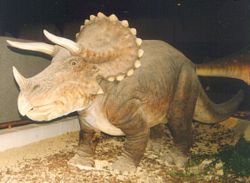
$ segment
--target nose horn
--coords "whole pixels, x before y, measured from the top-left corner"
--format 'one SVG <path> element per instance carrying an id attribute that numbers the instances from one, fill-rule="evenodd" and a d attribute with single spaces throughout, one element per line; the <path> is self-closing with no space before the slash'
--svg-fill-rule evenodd
<path id="1" fill-rule="evenodd" d="M 28 84 L 28 80 L 19 73 L 17 69 L 13 66 L 13 73 L 15 80 L 20 88 L 21 89 L 25 88 Z"/>

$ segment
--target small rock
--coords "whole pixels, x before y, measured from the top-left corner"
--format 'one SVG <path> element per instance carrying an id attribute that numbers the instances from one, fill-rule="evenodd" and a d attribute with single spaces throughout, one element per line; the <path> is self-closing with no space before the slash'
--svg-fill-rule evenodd
<path id="1" fill-rule="evenodd" d="M 217 170 L 222 168 L 223 167 L 223 163 L 221 162 L 217 163 L 216 163 L 215 167 Z"/>
<path id="2" fill-rule="evenodd" d="M 204 160 L 200 163 L 199 168 L 202 170 L 212 163 L 212 160 Z"/>
<path id="3" fill-rule="evenodd" d="M 213 176 L 212 175 L 208 175 L 204 177 L 206 179 L 204 180 L 211 181 Z"/>
<path id="4" fill-rule="evenodd" d="M 221 170 L 217 170 L 216 173 L 218 175 L 223 176 L 224 174 L 224 173 L 223 169 L 219 169 Z"/>
<path id="5" fill-rule="evenodd" d="M 123 179 L 124 181 L 124 176 L 123 175 L 119 175 L 118 174 L 117 179 L 122 181 Z"/>

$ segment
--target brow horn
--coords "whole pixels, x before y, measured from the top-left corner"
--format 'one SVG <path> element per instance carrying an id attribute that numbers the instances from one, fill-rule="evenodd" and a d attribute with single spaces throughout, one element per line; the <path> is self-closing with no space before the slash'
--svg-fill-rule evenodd
<path id="1" fill-rule="evenodd" d="M 10 46 L 21 49 L 26 50 L 41 52 L 52 56 L 54 54 L 55 50 L 55 46 L 45 43 L 39 42 L 28 42 L 30 43 L 23 42 L 19 42 L 7 40 L 7 42 Z"/>
<path id="2" fill-rule="evenodd" d="M 61 37 L 60 37 L 48 32 L 49 31 L 45 30 L 43 32 L 46 37 L 52 42 L 65 48 L 71 52 L 71 53 L 75 54 L 79 54 L 81 52 L 81 48 L 77 45 L 77 43 L 71 40 Z"/>

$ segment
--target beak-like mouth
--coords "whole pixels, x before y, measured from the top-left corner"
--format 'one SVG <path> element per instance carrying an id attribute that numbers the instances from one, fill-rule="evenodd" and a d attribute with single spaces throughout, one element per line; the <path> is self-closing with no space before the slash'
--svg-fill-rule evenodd
<path id="1" fill-rule="evenodd" d="M 58 117 L 60 117 L 61 112 L 60 109 L 62 106 L 63 104 L 60 102 L 55 102 L 48 104 L 39 106 L 35 106 L 26 113 L 27 117 L 28 117 L 33 120 L 38 121 L 48 121 L 54 119 Z M 59 106 L 60 104 L 61 106 Z"/>
<path id="2" fill-rule="evenodd" d="M 51 113 L 52 113 L 55 106 L 52 104 L 47 104 L 49 105 L 37 106 L 34 107 L 26 113 L 27 117 L 28 117 L 33 120 L 38 121 L 44 121 L 51 120 Z"/>
<path id="3" fill-rule="evenodd" d="M 33 107 L 32 106 L 28 101 L 27 99 L 21 96 L 19 96 L 18 99 L 18 109 L 21 115 L 24 116 L 28 113 L 28 111 L 32 110 Z"/>
<path id="4" fill-rule="evenodd" d="M 59 109 L 64 105 L 63 102 L 57 101 L 55 101 L 51 103 L 43 105 L 36 106 L 32 106 L 25 97 L 20 96 L 18 99 L 18 109 L 21 115 L 23 116 L 27 115 L 26 116 L 33 120 L 38 121 L 46 121 L 51 120 L 58 117 L 59 116 L 55 114 L 60 114 L 60 110 Z"/>

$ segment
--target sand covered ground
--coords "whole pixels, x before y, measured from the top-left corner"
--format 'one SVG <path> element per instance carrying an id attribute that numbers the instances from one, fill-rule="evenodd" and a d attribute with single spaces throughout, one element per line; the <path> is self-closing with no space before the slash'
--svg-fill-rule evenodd
<path id="1" fill-rule="evenodd" d="M 110 165 L 121 152 L 123 143 L 126 140 L 122 137 L 111 137 L 106 135 L 102 135 L 99 141 L 96 152 L 96 167 L 90 170 L 80 170 L 67 164 L 68 160 L 73 157 L 76 151 L 78 140 L 78 132 L 73 132 L 64 135 L 34 143 L 26 146 L 5 151 L 0 153 L 0 182 L 7 182 L 11 183 L 20 182 L 64 182 L 71 183 L 75 182 L 102 183 L 102 182 L 113 183 L 123 182 L 130 183 L 150 183 L 155 182 L 159 183 L 172 182 L 250 182 L 250 177 L 240 177 L 232 174 L 225 176 L 222 167 L 222 162 L 216 162 L 211 169 L 207 169 L 213 161 L 213 158 L 204 158 L 197 164 L 191 164 L 185 169 L 180 169 L 176 167 L 166 166 L 163 159 L 164 155 L 172 145 L 171 139 L 166 131 L 164 137 L 158 138 L 154 137 L 150 142 L 148 146 L 147 151 L 136 172 L 127 172 L 121 173 L 111 170 Z M 195 143 L 192 149 L 192 157 L 199 157 L 203 154 L 214 153 L 225 144 L 234 144 L 239 139 L 239 133 L 234 130 L 229 130 L 235 125 L 233 120 L 223 124 L 216 124 L 211 126 L 194 123 Z"/>

